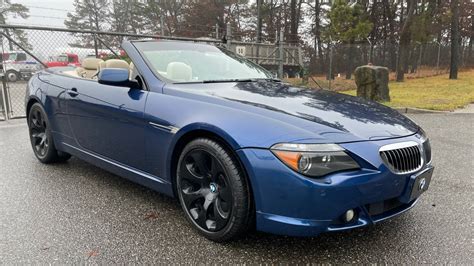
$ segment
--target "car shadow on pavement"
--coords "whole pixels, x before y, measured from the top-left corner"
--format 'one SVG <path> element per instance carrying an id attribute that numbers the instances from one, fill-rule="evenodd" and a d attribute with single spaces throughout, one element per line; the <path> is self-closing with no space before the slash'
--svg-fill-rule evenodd
<path id="1" fill-rule="evenodd" d="M 292 237 L 275 235 L 259 232 L 254 230 L 234 241 L 220 244 L 211 242 L 200 236 L 188 224 L 177 200 L 171 198 L 98 168 L 80 160 L 73 158 L 68 163 L 49 165 L 51 171 L 68 172 L 72 171 L 74 176 L 63 177 L 65 182 L 78 182 L 87 187 L 96 187 L 99 201 L 116 202 L 113 204 L 128 206 L 129 210 L 122 208 L 122 212 L 130 212 L 139 217 L 125 218 L 126 219 L 135 219 L 145 231 L 158 231 L 158 237 L 167 238 L 171 237 L 164 232 L 173 231 L 176 238 L 183 239 L 183 244 L 190 235 L 194 241 L 204 245 L 218 247 L 229 252 L 259 254 L 265 254 L 265 256 L 285 257 L 288 261 L 301 261 L 306 256 L 331 259 L 337 257 L 345 262 L 357 262 L 357 260 L 352 261 L 347 255 L 360 250 L 363 245 L 363 250 L 392 250 L 389 252 L 401 252 L 407 248 L 400 245 L 411 246 L 415 240 L 409 237 L 411 231 L 410 226 L 413 216 L 409 212 L 379 224 L 349 231 L 325 233 L 315 237 Z M 107 215 L 112 215 L 111 220 L 118 220 L 126 223 L 120 213 L 107 209 Z M 383 256 L 375 259 L 383 260 Z M 115 206 L 110 206 L 111 210 Z"/>

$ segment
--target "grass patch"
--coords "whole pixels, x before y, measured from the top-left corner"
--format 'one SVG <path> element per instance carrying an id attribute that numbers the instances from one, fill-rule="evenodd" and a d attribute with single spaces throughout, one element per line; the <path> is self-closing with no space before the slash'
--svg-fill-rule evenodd
<path id="1" fill-rule="evenodd" d="M 321 87 L 326 88 L 327 88 L 331 87 L 331 90 L 339 91 L 344 90 L 355 90 L 357 87 L 354 80 L 352 79 L 348 80 L 342 77 L 337 77 L 333 80 L 332 80 L 330 85 L 329 82 L 325 77 L 316 76 L 313 76 L 313 78 L 309 78 L 307 83 L 303 83 L 302 79 L 298 78 L 291 78 L 285 79 L 285 81 L 290 83 L 293 85 L 298 86 L 302 86 L 312 88 L 319 88 L 319 86 L 314 82 L 316 81 Z"/>
<path id="2" fill-rule="evenodd" d="M 382 103 L 391 107 L 410 107 L 434 110 L 452 111 L 458 108 L 462 108 L 471 103 L 474 103 L 474 70 L 469 71 L 459 72 L 458 80 L 449 80 L 448 74 L 431 77 L 413 79 L 409 79 L 402 83 L 392 82 L 389 83 L 391 101 Z M 356 90 L 350 90 L 340 92 L 352 95 L 356 95 Z"/>

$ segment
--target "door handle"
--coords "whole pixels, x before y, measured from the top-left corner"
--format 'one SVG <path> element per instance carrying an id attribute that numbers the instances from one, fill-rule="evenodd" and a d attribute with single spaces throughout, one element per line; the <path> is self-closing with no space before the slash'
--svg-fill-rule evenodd
<path id="1" fill-rule="evenodd" d="M 76 97 L 79 93 L 78 93 L 76 88 L 72 88 L 66 92 L 72 97 Z"/>

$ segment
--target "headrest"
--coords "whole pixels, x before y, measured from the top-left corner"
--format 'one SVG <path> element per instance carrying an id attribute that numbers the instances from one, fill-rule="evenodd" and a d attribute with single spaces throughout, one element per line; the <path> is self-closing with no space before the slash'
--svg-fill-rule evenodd
<path id="1" fill-rule="evenodd" d="M 106 62 L 105 61 L 101 61 L 100 63 L 99 61 L 98 69 L 100 70 L 106 68 Z"/>
<path id="2" fill-rule="evenodd" d="M 103 60 L 101 59 L 89 57 L 90 58 L 85 58 L 82 63 L 82 67 L 87 70 L 97 70 L 100 62 L 103 62 Z"/>
<path id="3" fill-rule="evenodd" d="M 104 67 L 109 68 L 116 68 L 129 69 L 129 65 L 126 61 L 118 59 L 110 59 L 106 61 L 105 62 L 106 66 Z"/>
<path id="4" fill-rule="evenodd" d="M 184 63 L 180 62 L 172 62 L 167 65 L 167 77 L 175 81 L 183 82 L 192 80 L 192 68 L 188 65 Z"/>

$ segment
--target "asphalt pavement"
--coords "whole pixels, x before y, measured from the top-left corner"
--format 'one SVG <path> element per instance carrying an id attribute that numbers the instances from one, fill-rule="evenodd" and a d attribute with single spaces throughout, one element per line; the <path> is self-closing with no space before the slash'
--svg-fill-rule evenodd
<path id="1" fill-rule="evenodd" d="M 0 122 L 0 264 L 53 263 L 57 264 L 72 263 L 296 263 L 369 263 L 412 264 L 427 263 L 474 264 L 474 193 L 474 176 L 472 170 L 474 163 L 474 114 L 414 114 L 409 116 L 425 128 L 431 139 L 435 172 L 429 191 L 423 195 L 417 206 L 403 215 L 370 227 L 343 232 L 323 234 L 312 238 L 295 238 L 253 232 L 234 242 L 223 244 L 213 243 L 195 233 L 186 221 L 177 201 L 121 178 L 75 158 L 64 164 L 44 165 L 38 162 L 32 153 L 24 120 L 15 120 L 11 122 Z"/>

